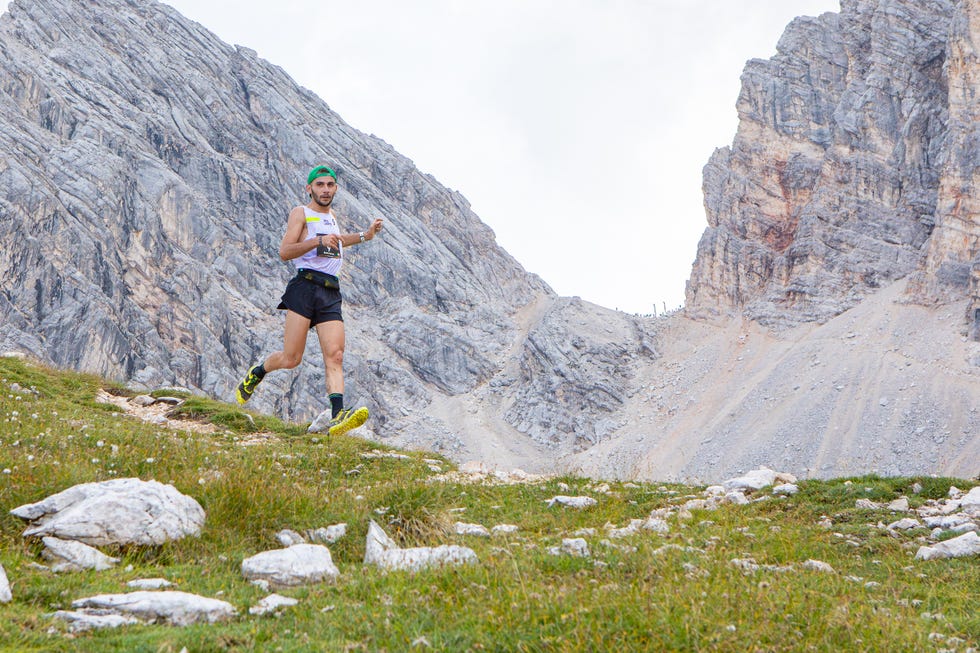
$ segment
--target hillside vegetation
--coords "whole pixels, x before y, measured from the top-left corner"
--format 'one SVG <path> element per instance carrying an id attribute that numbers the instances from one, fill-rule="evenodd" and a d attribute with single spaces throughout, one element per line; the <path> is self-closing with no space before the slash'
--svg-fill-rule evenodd
<path id="1" fill-rule="evenodd" d="M 503 483 L 490 477 L 450 473 L 454 465 L 429 453 L 405 452 L 406 458 L 361 455 L 385 448 L 356 437 L 310 437 L 302 425 L 292 425 L 199 397 L 190 397 L 177 409 L 183 417 L 215 425 L 210 431 L 137 420 L 113 404 L 96 401 L 101 389 L 122 397 L 136 393 L 99 378 L 49 369 L 16 358 L 0 358 L 0 557 L 14 593 L 0 620 L 0 649 L 14 651 L 372 651 L 437 650 L 576 651 L 580 650 L 787 651 L 964 651 L 980 646 L 980 614 L 976 606 L 980 566 L 975 558 L 917 561 L 912 556 L 929 534 L 925 528 L 901 533 L 880 527 L 898 516 L 854 506 L 857 498 L 886 502 L 905 495 L 913 507 L 946 497 L 951 486 L 969 490 L 977 481 L 943 478 L 862 478 L 799 482 L 799 494 L 784 497 L 757 491 L 748 505 L 722 505 L 714 510 L 680 509 L 688 500 L 702 497 L 703 487 L 590 480 L 566 476 Z M 40 543 L 23 538 L 24 523 L 7 512 L 80 483 L 124 477 L 160 480 L 195 498 L 208 513 L 203 535 L 157 547 L 113 551 L 123 560 L 109 571 L 54 574 L 40 566 Z M 128 580 L 165 577 L 180 590 L 229 601 L 240 613 L 232 622 L 181 628 L 152 624 L 73 634 L 50 614 L 92 594 L 125 592 Z M 279 546 L 274 535 L 284 527 L 300 531 L 345 522 L 349 533 L 330 548 L 341 575 L 337 582 L 278 591 L 301 601 L 275 616 L 252 616 L 247 611 L 267 594 L 242 578 L 242 558 Z M 363 566 L 365 533 L 372 518 L 403 545 L 465 544 L 477 552 L 479 564 L 408 574 Z M 613 539 L 606 525 L 621 527 L 659 510 L 669 525 L 669 533 L 643 532 Z M 484 538 L 455 534 L 456 522 L 518 525 L 517 532 Z M 570 537 L 584 537 L 590 551 L 584 558 L 548 551 Z M 580 511 L 547 503 L 557 495 L 594 497 L 598 504 Z M 809 560 L 825 561 L 834 571 L 820 571 L 804 564 Z"/>

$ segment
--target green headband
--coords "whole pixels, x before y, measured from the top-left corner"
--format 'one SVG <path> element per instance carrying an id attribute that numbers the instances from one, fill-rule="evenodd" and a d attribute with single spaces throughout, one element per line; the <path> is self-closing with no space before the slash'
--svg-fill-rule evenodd
<path id="1" fill-rule="evenodd" d="M 337 179 L 337 175 L 332 169 L 324 165 L 320 165 L 312 169 L 309 173 L 307 183 L 312 184 L 315 179 L 319 177 L 328 175 L 334 178 L 335 182 Z"/>

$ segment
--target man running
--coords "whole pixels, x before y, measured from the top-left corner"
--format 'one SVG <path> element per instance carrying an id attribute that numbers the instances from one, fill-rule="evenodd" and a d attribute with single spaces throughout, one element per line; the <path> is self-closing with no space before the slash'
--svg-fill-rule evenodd
<path id="1" fill-rule="evenodd" d="M 279 255 L 283 261 L 294 261 L 298 274 L 289 281 L 278 308 L 286 310 L 283 350 L 271 354 L 262 362 L 250 368 L 236 390 L 236 400 L 241 406 L 251 397 L 256 387 L 268 372 L 281 369 L 292 369 L 300 364 L 305 350 L 308 329 L 315 327 L 324 360 L 330 408 L 318 415 L 309 428 L 310 433 L 327 430 L 330 435 L 339 435 L 362 425 L 369 418 L 366 406 L 355 410 L 344 407 L 343 357 L 345 342 L 345 333 L 341 309 L 342 299 L 338 279 L 343 260 L 344 249 L 373 239 L 382 228 L 383 219 L 375 219 L 365 232 L 342 234 L 331 206 L 338 189 L 336 173 L 329 167 L 321 165 L 312 169 L 308 175 L 306 190 L 312 200 L 307 205 L 294 207 L 289 214 L 286 231 L 280 246 Z"/>

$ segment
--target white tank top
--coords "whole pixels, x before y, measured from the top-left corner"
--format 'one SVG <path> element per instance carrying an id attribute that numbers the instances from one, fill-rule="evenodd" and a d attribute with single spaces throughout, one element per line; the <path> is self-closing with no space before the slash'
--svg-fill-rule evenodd
<path id="1" fill-rule="evenodd" d="M 293 259 L 294 265 L 298 268 L 310 269 L 339 277 L 343 259 L 342 245 L 338 245 L 338 249 L 318 252 L 320 248 L 316 248 L 299 257 Z M 318 235 L 341 234 L 332 211 L 328 213 L 321 213 L 304 206 L 307 230 L 307 240 L 316 239 Z"/>

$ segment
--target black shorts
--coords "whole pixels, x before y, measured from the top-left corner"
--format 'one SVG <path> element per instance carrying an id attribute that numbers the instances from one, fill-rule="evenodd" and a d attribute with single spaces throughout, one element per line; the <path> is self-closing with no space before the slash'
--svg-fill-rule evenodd
<path id="1" fill-rule="evenodd" d="M 298 276 L 289 281 L 277 309 L 290 310 L 311 320 L 311 328 L 320 323 L 331 321 L 343 321 L 342 310 L 342 296 L 339 289 L 326 287 Z"/>

